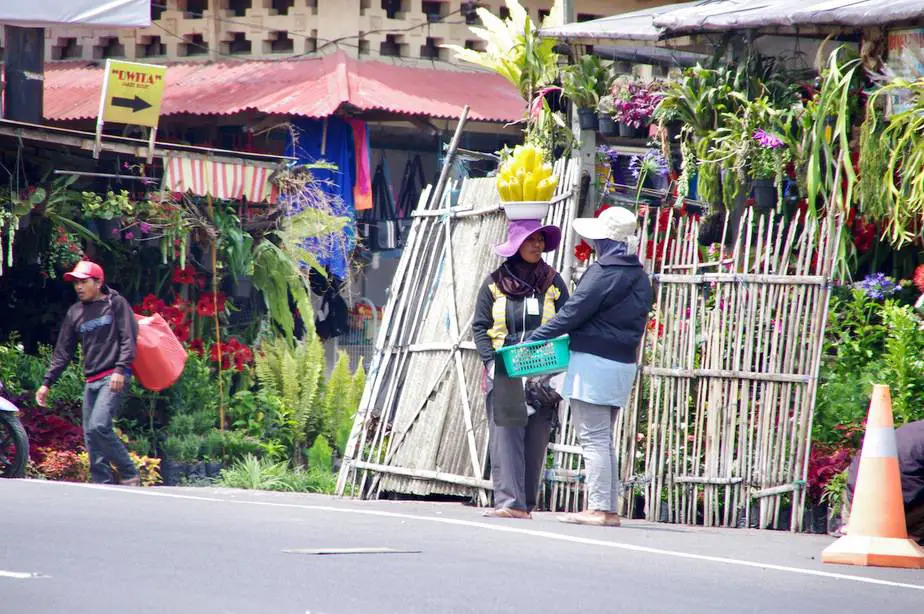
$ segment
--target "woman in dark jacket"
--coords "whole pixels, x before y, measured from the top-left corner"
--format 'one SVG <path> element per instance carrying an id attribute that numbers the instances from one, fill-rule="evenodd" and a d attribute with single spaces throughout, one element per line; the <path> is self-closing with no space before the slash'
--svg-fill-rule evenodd
<path id="1" fill-rule="evenodd" d="M 507 242 L 495 248 L 495 252 L 507 260 L 486 279 L 480 290 L 472 328 L 477 349 L 485 365 L 485 385 L 492 481 L 494 488 L 494 509 L 486 514 L 494 517 L 527 519 L 535 507 L 551 429 L 555 419 L 555 407 L 532 408 L 527 406 L 521 378 L 508 378 L 502 360 L 495 360 L 496 351 L 502 347 L 519 343 L 542 324 L 551 320 L 568 298 L 568 290 L 560 275 L 542 259 L 542 253 L 556 250 L 561 240 L 560 228 L 542 225 L 538 220 L 516 220 L 509 223 Z"/>
<path id="2" fill-rule="evenodd" d="M 530 340 L 547 340 L 566 334 L 570 335 L 571 359 L 561 395 L 570 400 L 573 418 L 584 456 L 588 494 L 588 511 L 576 514 L 567 514 L 560 519 L 564 522 L 618 527 L 617 500 L 619 492 L 618 467 L 614 442 L 614 428 L 619 408 L 626 405 L 636 376 L 638 351 L 652 304 L 651 284 L 637 256 L 636 217 L 626 209 L 615 207 L 605 210 L 598 218 L 574 220 L 573 227 L 578 234 L 594 242 L 598 260 L 588 268 L 571 298 L 557 315 L 531 335 Z"/>

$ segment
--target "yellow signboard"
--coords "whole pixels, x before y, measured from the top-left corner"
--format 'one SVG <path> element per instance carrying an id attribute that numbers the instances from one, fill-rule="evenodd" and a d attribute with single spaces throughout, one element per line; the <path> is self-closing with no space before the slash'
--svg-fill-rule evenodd
<path id="1" fill-rule="evenodd" d="M 120 61 L 107 60 L 104 84 L 101 117 L 101 121 L 144 126 L 156 128 L 159 118 L 165 81 L 166 67 L 154 65 Z"/>

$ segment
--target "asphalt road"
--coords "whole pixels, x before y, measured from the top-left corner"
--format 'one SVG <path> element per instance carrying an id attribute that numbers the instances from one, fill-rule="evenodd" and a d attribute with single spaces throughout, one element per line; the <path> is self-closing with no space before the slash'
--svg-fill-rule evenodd
<path id="1" fill-rule="evenodd" d="M 207 489 L 136 489 L 0 479 L 0 614 L 233 613 L 283 614 L 564 612 L 781 613 L 918 612 L 924 603 L 924 571 L 822 566 L 818 557 L 831 538 L 742 530 L 696 529 L 631 521 L 617 529 L 562 525 L 546 513 L 531 521 L 484 519 L 473 509 L 456 504 L 349 501 L 329 497 Z M 319 549 L 387 549 L 338 554 L 318 554 Z"/>

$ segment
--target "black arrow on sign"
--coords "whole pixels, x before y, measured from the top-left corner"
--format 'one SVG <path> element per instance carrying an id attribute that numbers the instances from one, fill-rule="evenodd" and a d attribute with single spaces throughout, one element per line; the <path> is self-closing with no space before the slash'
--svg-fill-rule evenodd
<path id="1" fill-rule="evenodd" d="M 134 98 L 112 97 L 112 106 L 119 107 L 130 108 L 134 112 L 141 111 L 151 107 L 153 105 L 142 99 L 136 94 Z"/>

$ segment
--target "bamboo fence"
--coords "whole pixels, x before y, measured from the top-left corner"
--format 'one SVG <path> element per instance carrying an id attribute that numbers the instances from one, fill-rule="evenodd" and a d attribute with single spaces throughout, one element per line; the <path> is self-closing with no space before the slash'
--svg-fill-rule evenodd
<path id="1" fill-rule="evenodd" d="M 801 527 L 816 385 L 839 227 L 833 219 L 793 222 L 750 208 L 740 215 L 726 215 L 722 249 L 709 260 L 698 246 L 699 219 L 670 208 L 651 208 L 641 223 L 641 258 L 655 285 L 655 304 L 639 358 L 641 367 L 633 395 L 617 421 L 616 442 L 623 485 L 621 512 L 629 517 L 643 514 L 648 520 L 714 526 Z M 422 197 L 393 286 L 366 389 L 340 476 L 338 491 L 371 498 L 386 493 L 471 496 L 482 506 L 489 502 L 487 430 L 481 386 L 482 368 L 469 333 L 475 300 L 480 283 L 498 262 L 491 248 L 504 239 L 506 224 L 492 179 L 464 180 L 458 208 Z M 575 511 L 586 505 L 582 457 L 567 403 L 563 403 L 544 488 L 545 508 L 555 511 Z M 577 215 L 578 164 L 561 161 L 556 167 L 563 188 L 576 195 L 558 200 L 546 221 L 561 226 L 565 233 L 561 248 L 548 259 L 568 280 L 575 241 L 569 221 Z"/>
<path id="2" fill-rule="evenodd" d="M 507 226 L 493 178 L 463 180 L 457 206 L 450 207 L 448 190 L 444 199 L 431 197 L 440 188 L 425 190 L 418 205 L 402 257 L 395 276 L 376 344 L 376 350 L 338 481 L 338 492 L 374 498 L 386 492 L 410 495 L 442 495 L 473 496 L 479 504 L 488 505 L 491 486 L 487 469 L 487 426 L 482 389 L 483 368 L 472 340 L 471 326 L 478 292 L 484 279 L 500 262 L 492 247 L 505 239 Z M 571 196 L 577 173 L 577 161 L 560 160 L 555 166 L 561 185 L 546 220 L 566 230 L 561 249 L 547 256 L 551 265 L 563 271 L 573 240 L 568 221 L 576 216 L 577 196 Z"/>

